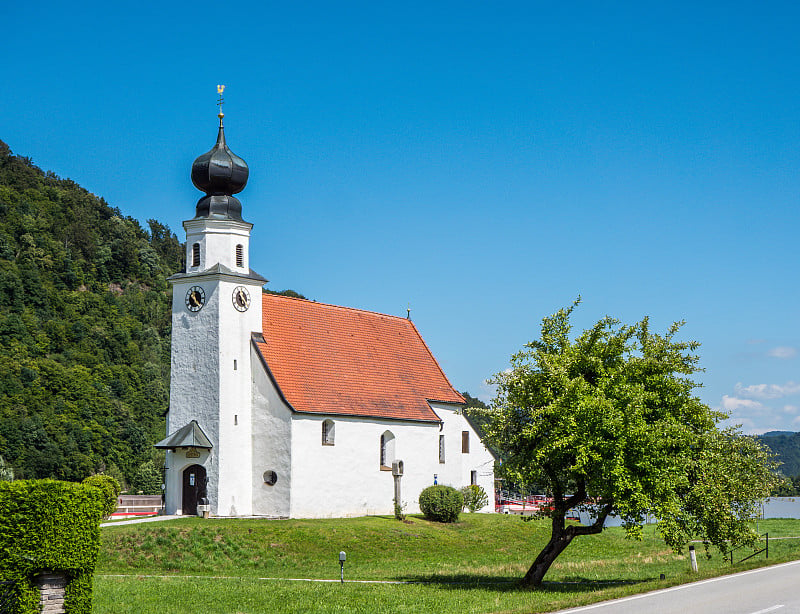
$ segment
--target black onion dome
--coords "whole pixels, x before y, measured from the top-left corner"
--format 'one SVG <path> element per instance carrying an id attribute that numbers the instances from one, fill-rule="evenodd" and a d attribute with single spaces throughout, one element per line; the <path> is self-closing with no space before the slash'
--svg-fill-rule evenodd
<path id="1" fill-rule="evenodd" d="M 221 120 L 216 144 L 211 150 L 197 158 L 192 165 L 191 178 L 194 185 L 207 194 L 197 202 L 196 217 L 218 217 L 241 220 L 241 202 L 232 195 L 243 190 L 247 183 L 249 170 L 245 161 L 230 151 L 225 142 L 224 130 Z"/>

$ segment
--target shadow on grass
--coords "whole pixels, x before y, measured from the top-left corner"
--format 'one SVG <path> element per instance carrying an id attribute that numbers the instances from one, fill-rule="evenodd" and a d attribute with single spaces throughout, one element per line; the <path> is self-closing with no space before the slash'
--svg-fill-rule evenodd
<path id="1" fill-rule="evenodd" d="M 412 575 L 399 577 L 395 580 L 430 585 L 446 589 L 456 589 L 461 590 L 473 588 L 478 589 L 484 588 L 504 592 L 520 592 L 534 590 L 545 592 L 571 593 L 592 592 L 614 586 L 633 586 L 658 580 L 658 577 L 642 578 L 633 580 L 629 579 L 591 579 L 578 576 L 571 576 L 558 581 L 544 581 L 538 589 L 522 586 L 520 576 L 502 576 L 463 574 L 430 574 L 428 575 Z"/>

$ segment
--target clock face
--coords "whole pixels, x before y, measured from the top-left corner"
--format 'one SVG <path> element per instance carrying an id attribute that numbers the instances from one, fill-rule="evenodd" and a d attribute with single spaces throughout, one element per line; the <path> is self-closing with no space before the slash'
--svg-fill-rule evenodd
<path id="1" fill-rule="evenodd" d="M 185 299 L 185 303 L 188 309 L 193 312 L 199 311 L 205 303 L 205 293 L 202 287 L 198 286 L 192 286 L 187 292 Z"/>
<path id="2" fill-rule="evenodd" d="M 233 305 L 238 311 L 243 312 L 249 308 L 250 304 L 250 296 L 248 290 L 242 286 L 238 286 L 233 290 L 232 299 Z"/>

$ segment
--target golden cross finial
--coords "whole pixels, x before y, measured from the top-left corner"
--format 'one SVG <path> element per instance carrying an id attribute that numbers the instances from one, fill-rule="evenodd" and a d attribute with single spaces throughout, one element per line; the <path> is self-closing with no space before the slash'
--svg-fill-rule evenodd
<path id="1" fill-rule="evenodd" d="M 223 93 L 226 85 L 221 85 L 217 84 L 217 90 L 219 97 L 217 104 L 219 107 L 219 111 L 218 116 L 220 120 L 220 125 L 222 125 L 222 118 L 224 117 L 223 108 L 224 101 L 223 97 Z"/>

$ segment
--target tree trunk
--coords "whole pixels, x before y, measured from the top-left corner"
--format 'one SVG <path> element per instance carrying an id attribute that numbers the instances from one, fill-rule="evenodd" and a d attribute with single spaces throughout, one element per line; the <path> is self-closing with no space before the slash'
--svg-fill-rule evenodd
<path id="1" fill-rule="evenodd" d="M 613 505 L 610 501 L 603 506 L 593 524 L 588 526 L 572 525 L 566 527 L 565 520 L 566 511 L 585 500 L 585 489 L 581 487 L 580 492 L 557 506 L 552 515 L 552 531 L 550 540 L 538 556 L 520 583 L 525 587 L 535 588 L 540 586 L 545 575 L 556 558 L 560 555 L 576 536 L 598 534 L 602 531 L 605 520 L 612 510 Z"/>
<path id="2" fill-rule="evenodd" d="M 556 527 L 554 522 L 552 534 L 550 540 L 544 548 L 539 554 L 533 564 L 529 569 L 521 582 L 523 586 L 535 588 L 540 586 L 545 575 L 554 561 L 558 557 L 574 538 L 575 534 L 567 531 L 563 527 Z"/>

